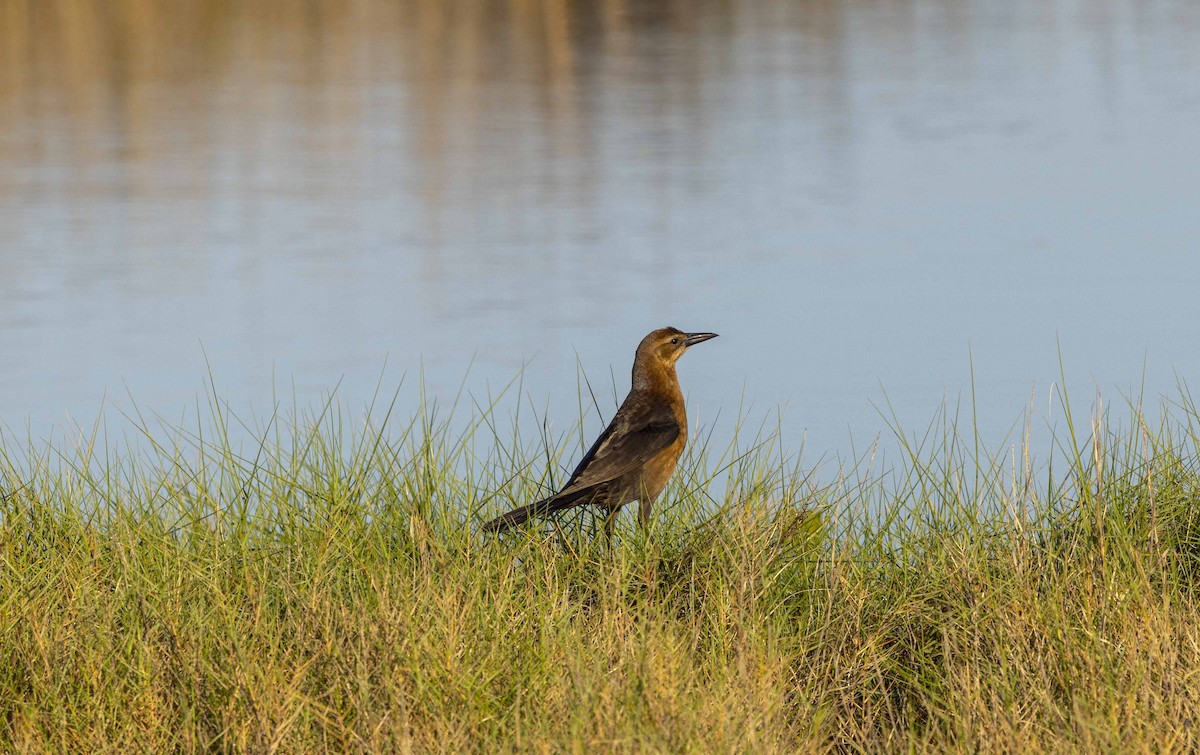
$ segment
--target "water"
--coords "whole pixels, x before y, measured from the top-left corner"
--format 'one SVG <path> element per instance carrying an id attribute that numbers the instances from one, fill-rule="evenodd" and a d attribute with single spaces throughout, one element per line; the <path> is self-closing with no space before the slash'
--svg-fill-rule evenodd
<path id="1" fill-rule="evenodd" d="M 433 397 L 494 392 L 524 368 L 523 391 L 563 431 L 575 420 L 578 364 L 609 401 L 626 389 L 634 344 L 662 324 L 722 333 L 679 365 L 695 420 L 728 423 L 742 400 L 761 416 L 782 407 L 785 441 L 813 456 L 845 454 L 886 427 L 878 406 L 908 428 L 925 426 L 943 401 L 975 394 L 983 434 L 1000 439 L 1030 400 L 1047 414 L 1062 359 L 1077 399 L 1172 392 L 1177 380 L 1199 376 L 1200 211 L 1200 3 L 1147 0 L 623 2 L 208 2 L 0 0 L 0 423 L 38 438 L 136 404 L 171 419 L 192 417 L 209 374 L 235 411 L 268 413 L 274 400 L 316 402 L 336 385 L 345 404 L 361 408 L 381 380 L 387 394 L 404 378 L 400 409 L 414 408 L 418 374 Z"/>

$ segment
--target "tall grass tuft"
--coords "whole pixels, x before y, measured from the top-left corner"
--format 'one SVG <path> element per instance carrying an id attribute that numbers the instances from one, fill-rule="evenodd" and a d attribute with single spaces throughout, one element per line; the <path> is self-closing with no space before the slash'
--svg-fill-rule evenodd
<path id="1" fill-rule="evenodd" d="M 522 437 L 500 399 L 443 408 L 426 398 L 410 419 L 397 419 L 391 402 L 353 422 L 333 399 L 313 412 L 278 410 L 264 421 L 246 424 L 210 395 L 207 420 L 188 430 L 132 416 L 121 426 L 138 437 L 118 445 L 101 422 L 74 444 L 0 439 L 0 747 L 5 750 L 440 751 L 1195 751 L 1200 744 L 1200 615 L 1193 588 L 1200 573 L 1200 417 L 1186 393 L 1151 425 L 1136 405 L 1119 422 L 1098 405 L 1086 421 L 1070 415 L 1045 463 L 1035 463 L 1026 438 L 991 452 L 946 412 L 917 437 L 894 429 L 901 458 L 885 466 L 873 450 L 826 475 L 803 467 L 770 432 L 736 433 L 727 449 L 694 442 L 647 533 L 625 521 L 611 546 L 581 512 L 495 539 L 476 532 L 484 518 L 548 492 L 577 452 L 581 435 Z"/>

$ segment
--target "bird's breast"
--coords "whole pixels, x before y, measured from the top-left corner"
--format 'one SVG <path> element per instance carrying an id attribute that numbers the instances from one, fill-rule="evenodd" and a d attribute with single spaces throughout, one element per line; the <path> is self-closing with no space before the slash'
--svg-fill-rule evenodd
<path id="1" fill-rule="evenodd" d="M 666 448 L 646 463 L 643 469 L 641 483 L 647 497 L 652 501 L 658 497 L 667 484 L 675 469 L 684 449 L 686 442 L 686 428 L 682 428 L 679 437 Z"/>

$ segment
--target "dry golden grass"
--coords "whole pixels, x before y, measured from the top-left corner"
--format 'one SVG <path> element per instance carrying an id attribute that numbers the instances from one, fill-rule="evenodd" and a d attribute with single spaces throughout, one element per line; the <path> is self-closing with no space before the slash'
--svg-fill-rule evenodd
<path id="1" fill-rule="evenodd" d="M 403 428 L 384 421 L 348 437 L 328 412 L 239 452 L 223 430 L 203 442 L 180 431 L 144 432 L 152 453 L 104 454 L 102 443 L 18 451 L 7 437 L 0 458 L 0 749 L 15 751 L 335 751 L 966 752 L 1195 752 L 1200 701 L 1200 611 L 1197 606 L 1197 414 L 1185 403 L 1152 434 L 1134 411 L 1129 431 L 1109 431 L 1106 418 L 1094 420 L 1089 437 L 1061 439 L 1061 473 L 990 461 L 943 422 L 936 450 L 909 447 L 910 456 L 882 480 L 852 468 L 837 483 L 815 485 L 763 444 L 690 457 L 648 537 L 629 529 L 609 548 L 584 518 L 488 541 L 472 531 L 483 517 L 536 493 L 539 451 L 498 435 L 493 410 L 480 410 L 463 435 L 424 412 Z M 705 471 L 727 473 L 727 493 L 717 502 L 706 499 Z M 491 432 L 478 456 L 472 432 Z"/>

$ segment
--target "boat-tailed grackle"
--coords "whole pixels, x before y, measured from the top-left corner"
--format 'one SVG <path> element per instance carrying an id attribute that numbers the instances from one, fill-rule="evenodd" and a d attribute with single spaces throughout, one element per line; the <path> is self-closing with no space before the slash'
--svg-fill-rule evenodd
<path id="1" fill-rule="evenodd" d="M 638 345 L 633 365 L 631 390 L 607 427 L 596 440 L 559 492 L 552 496 L 510 511 L 484 525 L 483 532 L 499 532 L 522 524 L 531 518 L 546 516 L 571 507 L 593 505 L 607 511 L 606 532 L 611 536 L 616 514 L 622 506 L 634 500 L 639 501 L 639 524 L 644 527 L 649 523 L 652 505 L 667 484 L 685 447 L 688 431 L 684 402 L 675 369 L 676 362 L 689 347 L 716 337 L 715 333 L 685 333 L 671 326 L 650 332 Z"/>

